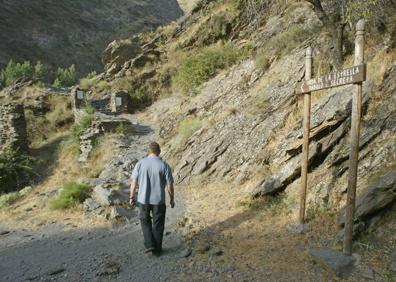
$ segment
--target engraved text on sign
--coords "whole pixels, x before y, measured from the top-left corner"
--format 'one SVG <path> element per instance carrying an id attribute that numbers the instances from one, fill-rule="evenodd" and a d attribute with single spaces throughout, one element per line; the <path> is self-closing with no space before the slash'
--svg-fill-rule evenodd
<path id="1" fill-rule="evenodd" d="M 296 87 L 296 94 L 308 93 L 310 92 L 324 89 L 349 84 L 361 82 L 365 80 L 366 70 L 366 66 L 363 64 L 358 66 L 354 66 L 343 70 L 338 71 L 322 76 L 318 77 L 298 83 Z"/>

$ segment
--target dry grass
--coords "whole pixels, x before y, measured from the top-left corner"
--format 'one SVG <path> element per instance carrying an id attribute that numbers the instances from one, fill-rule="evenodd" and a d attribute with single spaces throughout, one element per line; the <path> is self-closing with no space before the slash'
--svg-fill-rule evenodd
<path id="1" fill-rule="evenodd" d="M 78 162 L 78 147 L 73 143 L 64 143 L 60 148 L 51 174 L 41 183 L 34 187 L 32 192 L 25 198 L 11 206 L 11 208 L 0 210 L 0 217 L 1 225 L 10 228 L 20 228 L 37 229 L 50 223 L 59 223 L 66 224 L 70 227 L 84 227 L 98 225 L 107 225 L 106 220 L 95 217 L 88 217 L 78 208 L 72 210 L 64 211 L 51 210 L 49 206 L 49 202 L 56 194 L 59 188 L 67 181 L 79 180 L 91 177 L 97 177 L 103 167 L 114 155 L 115 149 L 113 139 L 107 135 L 92 153 L 89 161 L 83 165 Z M 43 196 L 44 193 L 50 193 L 50 197 Z M 26 212 L 27 208 L 32 208 L 32 211 Z"/>
<path id="2" fill-rule="evenodd" d="M 238 271 L 248 274 L 249 278 L 258 278 L 262 281 L 341 281 L 330 273 L 315 265 L 305 253 L 307 248 L 324 246 L 340 248 L 332 242 L 338 232 L 335 215 L 326 211 L 315 213 L 306 233 L 300 235 L 287 232 L 286 226 L 295 222 L 290 218 L 295 218 L 288 207 L 289 203 L 284 197 L 251 201 L 245 198 L 251 186 L 233 187 L 226 183 L 217 183 L 204 186 L 197 184 L 186 189 L 187 209 L 186 217 L 183 222 L 185 235 L 193 250 L 195 246 L 209 244 L 211 249 L 218 248 L 223 251 L 223 256 L 213 257 L 208 263 L 208 254 L 201 254 L 194 251 L 192 256 L 186 260 L 186 271 L 178 276 L 179 279 L 211 280 L 213 273 L 220 267 L 231 265 Z M 356 250 L 362 257 L 362 263 L 348 281 L 361 281 L 360 271 L 367 267 L 373 267 L 375 271 L 387 268 L 389 261 L 381 258 L 381 252 L 389 253 L 396 243 L 396 226 L 389 215 L 386 231 L 387 242 L 383 245 L 372 246 L 368 251 L 364 247 L 373 243 L 362 238 L 355 245 Z M 213 272 L 189 274 L 200 267 L 208 267 Z M 221 279 L 228 280 L 227 276 L 220 276 Z"/>

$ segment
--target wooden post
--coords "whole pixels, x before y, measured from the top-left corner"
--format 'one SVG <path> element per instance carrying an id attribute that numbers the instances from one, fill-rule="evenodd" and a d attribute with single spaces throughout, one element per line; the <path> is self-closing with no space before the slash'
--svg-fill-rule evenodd
<path id="1" fill-rule="evenodd" d="M 302 159 L 301 170 L 301 191 L 300 206 L 299 223 L 304 225 L 305 219 L 306 194 L 307 186 L 307 181 L 309 149 L 309 139 L 310 127 L 311 105 L 311 93 L 304 93 L 304 108 L 303 131 Z M 308 47 L 306 51 L 306 61 L 305 80 L 311 79 L 312 75 L 312 48 Z"/>
<path id="2" fill-rule="evenodd" d="M 348 255 L 352 255 L 352 240 L 353 234 L 354 216 L 356 192 L 357 174 L 358 162 L 359 140 L 360 132 L 361 110 L 362 86 L 362 82 L 354 84 L 354 89 L 352 105 L 351 137 L 350 153 L 349 158 L 349 171 L 347 191 L 347 199 L 346 212 L 345 229 L 343 249 L 344 254 Z M 364 37 L 365 21 L 362 19 L 356 24 L 355 53 L 355 59 L 354 64 L 357 65 L 363 64 L 364 60 Z"/>

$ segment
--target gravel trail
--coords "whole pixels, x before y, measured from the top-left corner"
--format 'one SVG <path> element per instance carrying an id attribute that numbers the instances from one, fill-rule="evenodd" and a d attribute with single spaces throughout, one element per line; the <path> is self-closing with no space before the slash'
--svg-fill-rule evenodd
<path id="1" fill-rule="evenodd" d="M 171 280 L 174 273 L 179 271 L 178 260 L 181 260 L 182 246 L 180 238 L 175 229 L 176 222 L 183 214 L 183 205 L 181 197 L 176 188 L 176 207 L 172 210 L 168 205 L 164 238 L 164 252 L 160 257 L 156 257 L 151 254 L 144 254 L 143 239 L 139 223 L 137 219 L 129 224 L 112 228 L 91 228 L 87 225 L 87 229 L 71 228 L 64 224 L 51 224 L 39 230 L 10 230 L 5 226 L 0 226 L 0 277 L 0 281 L 160 281 Z M 133 137 L 135 141 L 128 152 L 135 151 L 137 160 L 143 157 L 148 143 L 154 136 L 155 130 L 150 130 L 150 126 L 140 126 L 139 134 Z"/>

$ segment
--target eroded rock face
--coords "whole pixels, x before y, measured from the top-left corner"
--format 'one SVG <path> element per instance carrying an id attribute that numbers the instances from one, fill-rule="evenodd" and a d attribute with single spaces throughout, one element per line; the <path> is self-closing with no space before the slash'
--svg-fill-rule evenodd
<path id="1" fill-rule="evenodd" d="M 312 111 L 309 156 L 309 164 L 312 169 L 320 165 L 334 147 L 346 134 L 350 127 L 350 120 L 352 96 L 352 87 L 347 87 L 342 90 L 318 102 Z M 297 126 L 293 128 L 286 137 L 279 142 L 278 147 L 279 151 L 275 155 L 273 162 L 279 164 L 281 168 L 277 173 L 266 178 L 258 185 L 253 193 L 255 197 L 260 196 L 271 195 L 282 191 L 289 184 L 300 176 L 301 172 L 302 130 L 302 121 L 300 120 Z M 362 102 L 364 107 L 366 106 L 371 88 L 369 83 L 365 88 Z M 341 159 L 343 155 L 337 156 Z M 360 145 L 364 145 L 363 141 Z"/>
<path id="2" fill-rule="evenodd" d="M 102 63 L 104 64 L 106 72 L 110 74 L 114 74 L 117 73 L 125 62 L 137 56 L 141 51 L 140 43 L 138 37 L 132 37 L 134 38 L 119 40 L 115 40 L 109 44 L 103 53 L 102 58 Z"/>
<path id="3" fill-rule="evenodd" d="M 293 201 L 299 198 L 298 190 L 301 166 L 302 128 L 302 99 L 294 94 L 295 84 L 304 77 L 304 50 L 296 49 L 292 55 L 281 58 L 264 73 L 256 69 L 251 61 L 247 60 L 209 81 L 203 86 L 200 95 L 189 99 L 179 99 L 173 109 L 159 110 L 158 119 L 161 123 L 159 135 L 164 140 L 166 156 L 175 159 L 175 179 L 177 184 L 188 184 L 195 179 L 204 182 L 227 182 L 233 185 L 251 181 L 259 176 L 261 181 L 253 180 L 257 185 L 251 195 L 255 197 L 285 192 Z M 308 205 L 328 205 L 335 208 L 341 208 L 345 203 L 346 182 L 348 167 L 352 86 L 348 86 L 325 91 L 322 98 L 314 100 L 312 108 Z M 396 128 L 396 94 L 396 67 L 392 63 L 383 79 L 381 85 L 375 87 L 371 81 L 364 82 L 363 113 L 361 129 L 358 179 L 358 194 L 363 193 L 371 176 L 384 170 L 395 162 L 396 141 L 394 135 Z M 186 139 L 181 138 L 179 126 L 184 119 L 197 120 L 202 126 Z M 382 102 L 378 104 L 379 94 Z M 151 113 L 155 120 L 155 112 Z"/>
<path id="4" fill-rule="evenodd" d="M 381 176 L 375 181 L 370 184 L 366 191 L 359 196 L 356 201 L 355 216 L 355 221 L 365 221 L 373 216 L 396 201 L 396 167 L 395 167 L 387 173 Z M 345 208 L 340 212 L 339 221 L 339 225 L 344 225 L 345 221 Z"/>
<path id="5" fill-rule="evenodd" d="M 28 151 L 28 142 L 26 124 L 23 105 L 17 104 L 6 104 L 4 105 L 0 105 L 0 151 L 4 148 L 9 146 L 15 150 Z"/>

